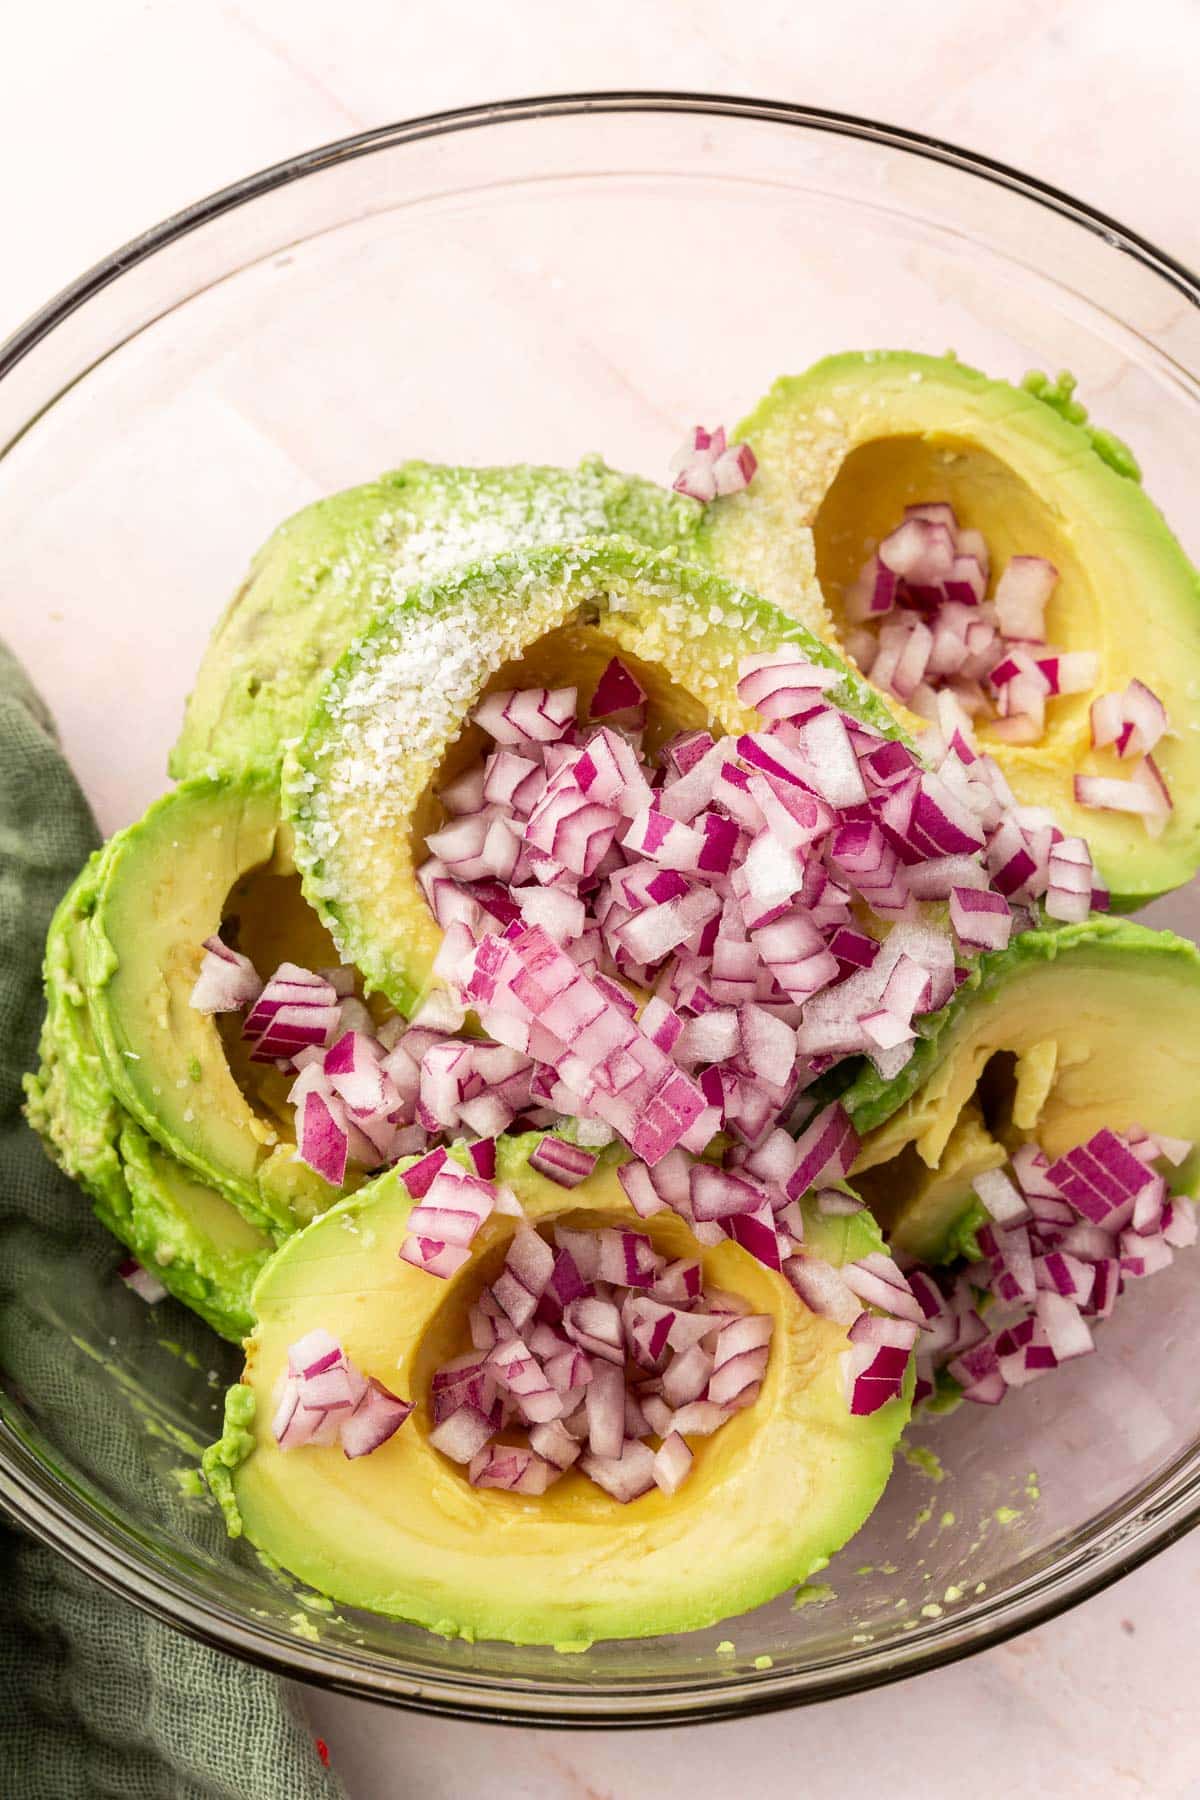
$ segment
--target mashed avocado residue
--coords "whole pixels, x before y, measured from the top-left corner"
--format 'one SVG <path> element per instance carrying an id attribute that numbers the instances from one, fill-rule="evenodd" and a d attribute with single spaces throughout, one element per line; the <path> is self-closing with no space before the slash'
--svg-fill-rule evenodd
<path id="1" fill-rule="evenodd" d="M 813 1583 L 809 1582 L 798 1588 L 792 1603 L 792 1610 L 799 1610 L 808 1605 L 820 1604 L 835 1597 L 835 1590 L 827 1583 Z"/>
<path id="2" fill-rule="evenodd" d="M 255 1418 L 256 1401 L 253 1389 L 241 1383 L 231 1386 L 226 1395 L 222 1436 L 204 1451 L 201 1461 L 202 1471 L 211 1491 L 221 1508 L 231 1539 L 242 1534 L 242 1522 L 232 1483 L 232 1472 L 253 1452 L 255 1441 L 251 1427 Z"/>
<path id="3" fill-rule="evenodd" d="M 945 1476 L 945 1470 L 939 1458 L 934 1451 L 925 1446 L 919 1446 L 902 1443 L 899 1449 L 906 1463 L 935 1483 L 941 1482 Z"/>
<path id="4" fill-rule="evenodd" d="M 1118 475 L 1139 483 L 1143 480 L 1141 468 L 1131 448 L 1115 434 L 1090 423 L 1087 408 L 1075 396 L 1077 378 L 1068 371 L 1061 371 L 1054 381 L 1043 371 L 1031 370 L 1022 378 L 1021 387 L 1068 421 L 1085 431 L 1097 455 Z"/>

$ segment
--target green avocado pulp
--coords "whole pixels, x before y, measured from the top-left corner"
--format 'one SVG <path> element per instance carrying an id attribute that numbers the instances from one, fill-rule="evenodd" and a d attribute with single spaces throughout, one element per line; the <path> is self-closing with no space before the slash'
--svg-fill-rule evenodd
<path id="1" fill-rule="evenodd" d="M 838 1369 L 846 1331 L 802 1307 L 787 1283 L 730 1242 L 702 1251 L 676 1215 L 637 1219 L 615 1175 L 623 1153 L 606 1151 L 589 1180 L 567 1192 L 528 1166 L 536 1135 L 501 1141 L 498 1178 L 513 1185 L 532 1224 L 632 1224 L 669 1255 L 700 1255 L 706 1284 L 736 1292 L 775 1320 L 772 1354 L 760 1398 L 709 1439 L 695 1439 L 693 1472 L 675 1497 L 653 1492 L 624 1507 L 574 1471 L 539 1498 L 470 1487 L 461 1470 L 432 1448 L 427 1397 L 432 1372 L 461 1346 L 466 1305 L 503 1253 L 516 1221 L 494 1214 L 480 1232 L 471 1261 L 447 1283 L 414 1269 L 397 1256 L 412 1203 L 396 1172 L 389 1172 L 288 1241 L 265 1270 L 253 1294 L 258 1321 L 224 1437 L 206 1456 L 206 1469 L 234 1527 L 307 1583 L 339 1600 L 469 1638 L 554 1644 L 694 1630 L 762 1603 L 815 1571 L 860 1526 L 882 1493 L 909 1410 L 908 1391 L 867 1418 L 850 1416 Z M 418 1404 L 408 1422 L 376 1452 L 350 1462 L 337 1446 L 282 1452 L 271 1437 L 272 1397 L 292 1342 L 317 1325 L 332 1331 L 357 1367 Z M 838 1264 L 880 1247 L 878 1230 L 868 1213 L 832 1218 L 806 1212 L 806 1240 L 814 1253 Z M 722 1555 L 712 1556 L 714 1520 L 720 1520 Z"/>

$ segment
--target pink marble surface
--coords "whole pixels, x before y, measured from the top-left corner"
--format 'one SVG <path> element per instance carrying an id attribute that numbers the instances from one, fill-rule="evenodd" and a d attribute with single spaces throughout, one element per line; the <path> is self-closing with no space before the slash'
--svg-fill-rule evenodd
<path id="1" fill-rule="evenodd" d="M 1114 213 L 1184 260 L 1200 261 L 1194 72 L 1200 61 L 1200 10 L 1193 0 L 1040 0 L 846 1 L 824 9 L 767 0 L 737 13 L 713 0 L 613 0 L 604 8 L 564 8 L 559 0 L 444 0 L 435 8 L 367 0 L 334 9 L 326 0 L 104 0 L 61 0 L 57 7 L 22 10 L 0 72 L 0 135 L 9 175 L 0 279 L 0 334 L 114 244 L 201 194 L 273 159 L 372 124 L 473 100 L 573 88 L 663 86 L 767 94 L 881 117 L 955 140 L 1025 167 Z M 636 1800 L 731 1794 L 833 1796 L 870 1787 L 902 1796 L 957 1793 L 961 1756 L 976 1800 L 1019 1794 L 1200 1800 L 1200 1737 L 1194 1725 L 1200 1538 L 1192 1538 L 1067 1617 L 951 1670 L 799 1714 L 685 1732 L 564 1735 L 458 1726 L 315 1695 L 306 1701 L 355 1800 L 395 1795 L 451 1800 L 470 1794 L 534 1800 Z M 21 622 L 0 603 L 0 628 L 21 647 Z"/>

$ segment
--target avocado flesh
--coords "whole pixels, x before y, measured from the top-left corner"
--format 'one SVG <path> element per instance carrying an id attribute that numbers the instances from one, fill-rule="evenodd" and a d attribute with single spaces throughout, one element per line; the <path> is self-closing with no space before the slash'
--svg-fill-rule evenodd
<path id="1" fill-rule="evenodd" d="M 216 933 L 232 908 L 240 939 L 265 975 L 285 957 L 298 961 L 302 952 L 324 967 L 337 960 L 331 944 L 310 913 L 297 924 L 283 897 L 290 861 L 288 833 L 280 828 L 275 780 L 262 774 L 235 782 L 195 779 L 155 802 L 143 819 L 114 838 L 104 853 L 91 910 L 82 929 L 90 1017 L 107 1081 L 120 1105 L 168 1152 L 239 1209 L 251 1225 L 273 1235 L 293 1229 L 329 1205 L 335 1191 L 297 1160 L 286 1093 L 291 1082 L 271 1066 L 252 1065 L 240 1034 L 241 1014 L 222 1020 L 193 1010 L 189 1000 L 203 957 L 203 940 Z M 250 877 L 256 871 L 267 884 L 256 906 Z"/>
<path id="2" fill-rule="evenodd" d="M 971 1186 L 977 1174 L 1006 1165 L 1010 1152 L 987 1130 L 981 1108 L 971 1100 L 957 1120 L 934 1169 L 928 1168 L 913 1143 L 906 1144 L 896 1157 L 863 1169 L 855 1176 L 858 1192 L 869 1204 L 891 1246 L 925 1262 L 942 1263 L 966 1252 L 971 1232 L 987 1218 Z"/>
<path id="3" fill-rule="evenodd" d="M 253 1296 L 259 1323 L 248 1345 L 244 1384 L 231 1390 L 227 1436 L 206 1455 L 205 1466 L 234 1526 L 294 1574 L 343 1603 L 399 1616 L 452 1636 L 562 1645 L 696 1629 L 761 1604 L 817 1567 L 861 1526 L 882 1493 L 909 1409 L 907 1393 L 868 1418 L 850 1417 L 837 1366 L 846 1331 L 804 1309 L 785 1282 L 731 1243 L 701 1252 L 678 1217 L 636 1218 L 616 1177 L 620 1156 L 606 1151 L 589 1180 L 568 1192 L 528 1167 L 535 1135 L 501 1141 L 498 1178 L 514 1186 L 533 1224 L 634 1225 L 669 1255 L 699 1254 L 706 1282 L 737 1292 L 776 1321 L 769 1369 L 759 1399 L 711 1438 L 692 1440 L 696 1462 L 686 1485 L 672 1499 L 656 1492 L 623 1507 L 574 1471 L 539 1498 L 471 1488 L 463 1471 L 429 1446 L 428 1390 L 433 1371 L 463 1346 L 466 1306 L 501 1259 L 516 1221 L 495 1214 L 480 1232 L 471 1263 L 445 1283 L 398 1260 L 411 1200 L 391 1171 L 288 1242 L 263 1272 Z M 271 1436 L 272 1394 L 292 1342 L 319 1324 L 335 1334 L 356 1366 L 419 1405 L 405 1425 L 376 1453 L 350 1462 L 337 1446 L 282 1453 Z M 855 1259 L 880 1245 L 877 1227 L 865 1211 L 850 1218 L 805 1217 L 809 1248 L 833 1262 Z"/>
<path id="4" fill-rule="evenodd" d="M 38 1071 L 26 1077 L 27 1115 L 54 1160 L 89 1193 L 98 1217 L 169 1290 L 226 1338 L 239 1342 L 251 1329 L 250 1289 L 275 1242 L 248 1222 L 229 1201 L 201 1182 L 150 1139 L 116 1101 L 94 1041 L 86 999 L 73 957 L 95 890 L 101 851 L 91 860 L 60 905 L 48 934 L 45 965 L 47 1004 Z"/>
<path id="5" fill-rule="evenodd" d="M 1186 940 L 1124 920 L 1095 918 L 1084 924 L 1024 933 L 1006 951 L 983 957 L 946 1009 L 921 1025 L 929 1027 L 905 1071 L 888 1083 L 867 1069 L 841 1097 L 864 1141 L 857 1165 L 866 1197 L 877 1202 L 892 1247 L 934 1262 L 954 1253 L 972 1226 L 969 1177 L 987 1166 L 992 1141 L 1009 1151 L 1033 1139 L 1054 1159 L 1106 1127 L 1119 1132 L 1133 1126 L 1200 1141 L 1200 951 Z M 1174 1190 L 1194 1194 L 1200 1175 L 1199 1150 L 1171 1175 Z"/>
<path id="6" fill-rule="evenodd" d="M 284 741 L 300 733 L 327 670 L 380 607 L 397 602 L 411 586 L 511 548 L 616 531 L 658 548 L 685 544 L 696 527 L 697 503 L 640 478 L 610 470 L 596 457 L 571 470 L 520 465 L 503 468 L 460 468 L 410 462 L 372 482 L 314 503 L 286 521 L 258 552 L 243 584 L 213 634 L 188 703 L 182 733 L 169 762 L 176 779 L 277 765 Z"/>
<path id="7" fill-rule="evenodd" d="M 964 525 L 984 532 L 997 574 L 1012 554 L 1045 555 L 1061 577 L 1047 611 L 1047 640 L 1058 648 L 1097 651 L 1102 664 L 1094 692 L 1055 699 L 1048 707 L 1046 733 L 1037 745 L 1008 745 L 980 726 L 980 742 L 997 758 L 1020 801 L 1048 807 L 1066 832 L 1085 836 L 1116 904 L 1129 909 L 1190 879 L 1200 862 L 1200 743 L 1191 727 L 1200 672 L 1200 578 L 1136 477 L 1136 464 L 1107 436 L 1087 426 L 1079 406 L 989 378 L 955 360 L 899 352 L 865 352 L 828 357 L 801 376 L 780 379 L 737 432 L 753 444 L 760 466 L 748 490 L 709 506 L 697 534 L 700 551 L 718 568 L 746 580 L 836 644 L 843 627 L 843 593 L 881 537 L 901 521 L 907 503 L 948 499 Z M 1072 784 L 1076 772 L 1128 778 L 1131 766 L 1090 747 L 1089 708 L 1093 695 L 1123 688 L 1135 676 L 1159 694 L 1179 735 L 1164 739 L 1154 753 L 1176 805 L 1161 837 L 1150 838 L 1139 818 L 1075 806 Z"/>
<path id="8" fill-rule="evenodd" d="M 755 729 L 758 717 L 736 697 L 739 658 L 790 644 L 809 659 L 846 671 L 834 698 L 890 736 L 897 730 L 888 708 L 827 647 L 777 608 L 706 571 L 625 540 L 610 538 L 500 558 L 439 586 L 414 590 L 394 610 L 376 620 L 336 666 L 301 739 L 284 760 L 283 796 L 307 899 L 325 921 L 344 958 L 402 1011 L 410 1014 L 429 988 L 441 934 L 415 878 L 429 830 L 440 820 L 436 787 L 480 754 L 486 739 L 467 719 L 485 692 L 514 685 L 579 683 L 582 711 L 600 670 L 614 653 L 629 661 L 649 691 L 651 747 L 678 728 L 712 723 L 727 731 Z"/>

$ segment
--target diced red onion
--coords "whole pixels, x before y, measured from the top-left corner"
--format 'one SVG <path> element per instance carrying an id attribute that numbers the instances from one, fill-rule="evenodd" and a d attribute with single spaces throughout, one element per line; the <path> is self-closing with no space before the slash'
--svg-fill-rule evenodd
<path id="1" fill-rule="evenodd" d="M 479 1451 L 469 1466 L 469 1479 L 472 1486 L 482 1488 L 497 1488 L 529 1496 L 542 1495 L 561 1472 L 526 1447 L 490 1444 Z"/>
<path id="2" fill-rule="evenodd" d="M 587 1387 L 585 1400 L 590 1456 L 607 1460 L 620 1458 L 624 1439 L 625 1383 L 622 1368 L 601 1360 L 594 1365 L 592 1379 Z M 584 1460 L 585 1471 L 591 1473 Z"/>
<path id="3" fill-rule="evenodd" d="M 862 1310 L 861 1302 L 847 1282 L 842 1271 L 818 1258 L 801 1254 L 784 1261 L 783 1273 L 803 1303 L 814 1313 L 842 1324 L 851 1322 Z"/>
<path id="4" fill-rule="evenodd" d="M 682 1436 L 704 1436 L 711 1435 L 721 1428 L 733 1414 L 734 1409 L 701 1399 L 687 1403 L 676 1410 L 673 1420 L 673 1431 Z"/>
<path id="5" fill-rule="evenodd" d="M 614 1457 L 604 1457 L 591 1452 L 583 1456 L 580 1467 L 589 1478 L 619 1502 L 628 1503 L 649 1492 L 654 1485 L 655 1453 L 646 1445 L 633 1440 L 625 1440 Z"/>
<path id="6" fill-rule="evenodd" d="M 1036 1313 L 1053 1354 L 1059 1363 L 1089 1352 L 1095 1347 L 1091 1333 L 1076 1304 L 1064 1295 L 1051 1290 L 1042 1290 L 1037 1293 Z"/>
<path id="7" fill-rule="evenodd" d="M 683 1437 L 677 1432 L 672 1430 L 665 1435 L 655 1455 L 652 1470 L 653 1480 L 661 1491 L 669 1495 L 675 1494 L 690 1474 L 694 1459 L 691 1451 Z"/>
<path id="8" fill-rule="evenodd" d="M 339 1187 L 344 1183 L 349 1151 L 349 1138 L 343 1115 L 334 1109 L 334 1103 L 319 1092 L 314 1090 L 305 1094 L 299 1116 L 297 1157 L 332 1186 Z"/>
<path id="9" fill-rule="evenodd" d="M 719 427 L 712 433 L 696 426 L 672 461 L 671 468 L 677 471 L 673 489 L 706 504 L 721 496 L 735 494 L 748 486 L 756 470 L 756 459 L 748 443 L 727 445 L 724 429 Z"/>
<path id="10" fill-rule="evenodd" d="M 429 1434 L 429 1444 L 453 1461 L 467 1465 L 495 1435 L 496 1428 L 493 1421 L 473 1406 L 464 1405 L 449 1414 L 447 1418 Z"/>
<path id="11" fill-rule="evenodd" d="M 1031 1216 L 1030 1204 L 1001 1168 L 979 1172 L 973 1179 L 972 1186 L 993 1220 L 998 1224 L 1006 1227 L 1025 1223 Z"/>
<path id="12" fill-rule="evenodd" d="M 834 1101 L 816 1116 L 797 1141 L 796 1164 L 786 1187 L 788 1198 L 797 1199 L 818 1183 L 842 1179 L 848 1174 L 860 1147 L 857 1135 L 841 1104 Z"/>
<path id="13" fill-rule="evenodd" d="M 594 1172 L 597 1160 L 595 1154 L 555 1136 L 547 1135 L 540 1142 L 529 1157 L 530 1166 L 560 1186 L 570 1188 L 577 1186 Z"/>
<path id="14" fill-rule="evenodd" d="M 236 1011 L 255 1003 L 262 992 L 263 985 L 249 958 L 230 948 L 218 936 L 211 936 L 203 942 L 204 955 L 197 980 L 191 992 L 189 1004 L 196 1010 L 208 1014 Z"/>
<path id="15" fill-rule="evenodd" d="M 1092 747 L 1101 748 L 1111 745 L 1121 758 L 1147 754 L 1153 751 L 1168 729 L 1169 722 L 1163 702 L 1143 683 L 1135 679 L 1131 681 L 1123 692 L 1106 693 L 1096 698 L 1090 708 Z"/>
<path id="16" fill-rule="evenodd" d="M 577 696 L 574 686 L 553 690 L 541 689 L 509 690 L 493 692 L 477 706 L 472 717 L 496 742 L 507 745 L 555 743 L 562 740 L 574 725 Z"/>
<path id="17" fill-rule="evenodd" d="M 648 694 L 624 662 L 614 656 L 606 666 L 596 685 L 589 710 L 592 719 L 606 719 L 618 714 L 639 714 L 644 719 Z"/>
<path id="18" fill-rule="evenodd" d="M 167 1297 L 168 1290 L 159 1279 L 134 1259 L 124 1259 L 119 1266 L 118 1274 L 123 1283 L 149 1305 L 157 1304 Z"/>

